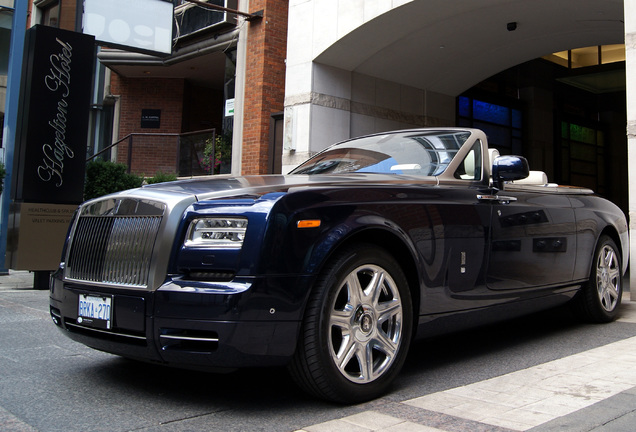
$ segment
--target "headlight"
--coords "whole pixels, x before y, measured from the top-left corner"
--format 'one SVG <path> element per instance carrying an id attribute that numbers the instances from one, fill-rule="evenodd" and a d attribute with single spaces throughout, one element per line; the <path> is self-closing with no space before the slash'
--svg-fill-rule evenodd
<path id="1" fill-rule="evenodd" d="M 219 217 L 207 218 L 195 218 L 189 226 L 184 247 L 221 248 L 241 248 L 243 243 L 247 226 L 247 219 L 243 218 L 225 218 Z"/>

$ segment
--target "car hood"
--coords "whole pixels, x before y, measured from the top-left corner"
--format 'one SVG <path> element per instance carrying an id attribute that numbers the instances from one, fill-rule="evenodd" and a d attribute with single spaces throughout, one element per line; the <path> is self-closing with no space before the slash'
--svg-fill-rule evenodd
<path id="1" fill-rule="evenodd" d="M 438 185 L 436 177 L 413 177 L 398 175 L 359 173 L 351 173 L 342 175 L 268 175 L 233 177 L 229 176 L 214 176 L 149 185 L 145 186 L 141 189 L 144 193 L 154 194 L 185 195 L 193 196 L 197 200 L 208 200 L 228 197 L 245 196 L 257 197 L 272 192 L 289 192 L 293 189 L 312 187 L 345 187 L 382 186 L 406 184 L 431 185 Z"/>

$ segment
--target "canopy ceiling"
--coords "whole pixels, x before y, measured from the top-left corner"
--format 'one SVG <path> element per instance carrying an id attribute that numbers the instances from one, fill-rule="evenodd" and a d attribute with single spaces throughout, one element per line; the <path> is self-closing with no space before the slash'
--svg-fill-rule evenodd
<path id="1" fill-rule="evenodd" d="M 586 46 L 624 43 L 623 0 L 478 0 L 415 0 L 377 17 L 351 32 L 317 56 L 317 62 L 415 87 L 455 96 L 490 76 L 516 65 L 554 52 Z"/>

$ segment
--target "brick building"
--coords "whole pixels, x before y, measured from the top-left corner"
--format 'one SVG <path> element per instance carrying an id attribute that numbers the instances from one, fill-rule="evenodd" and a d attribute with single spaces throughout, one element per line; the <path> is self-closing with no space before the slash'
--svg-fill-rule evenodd
<path id="1" fill-rule="evenodd" d="M 99 50 L 88 150 L 89 155 L 126 163 L 136 174 L 153 175 L 157 172 L 175 173 L 182 177 L 223 172 L 250 174 L 274 172 L 276 168 L 273 147 L 277 136 L 280 149 L 284 95 L 288 0 L 216 0 L 205 2 L 174 0 L 173 52 L 167 57 L 106 47 Z M 42 24 L 73 30 L 80 28 L 75 0 L 32 1 L 31 25 Z M 206 159 L 206 147 L 215 142 L 215 153 Z M 209 4 L 226 9 L 210 8 Z M 234 110 L 243 115 L 234 117 Z"/>

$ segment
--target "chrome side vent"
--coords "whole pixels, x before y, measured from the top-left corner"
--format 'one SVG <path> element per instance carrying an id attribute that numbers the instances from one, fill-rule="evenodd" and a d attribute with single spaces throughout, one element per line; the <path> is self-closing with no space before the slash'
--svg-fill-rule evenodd
<path id="1" fill-rule="evenodd" d="M 67 263 L 67 278 L 80 281 L 138 287 L 147 287 L 152 254 L 163 215 L 163 205 L 159 203 L 154 204 L 130 199 L 123 199 L 96 203 L 83 209 L 77 222 L 72 236 Z"/>
<path id="2" fill-rule="evenodd" d="M 167 351 L 182 351 L 204 353 L 211 353 L 218 349 L 219 338 L 216 332 L 196 330 L 189 330 L 165 328 L 161 328 L 159 337 L 162 350 Z"/>

